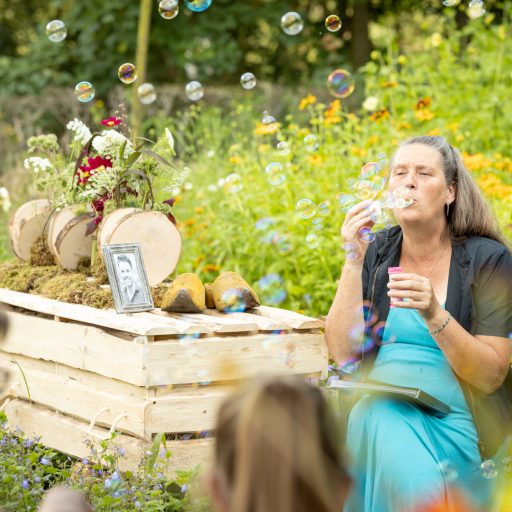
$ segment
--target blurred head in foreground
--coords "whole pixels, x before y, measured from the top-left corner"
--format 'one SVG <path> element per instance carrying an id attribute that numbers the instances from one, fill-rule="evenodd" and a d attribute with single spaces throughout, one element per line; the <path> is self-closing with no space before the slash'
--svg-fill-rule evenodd
<path id="1" fill-rule="evenodd" d="M 38 512 L 93 512 L 93 508 L 87 501 L 83 494 L 77 490 L 64 487 L 54 487 L 46 493 L 39 507 Z"/>
<path id="2" fill-rule="evenodd" d="M 319 389 L 311 386 L 298 379 L 272 377 L 254 382 L 225 400 L 220 407 L 217 426 L 214 467 L 210 483 L 215 511 L 220 512 L 323 512 L 340 511 L 349 487 L 349 479 L 343 465 L 341 452 L 338 448 L 340 437 L 334 432 L 327 405 Z"/>

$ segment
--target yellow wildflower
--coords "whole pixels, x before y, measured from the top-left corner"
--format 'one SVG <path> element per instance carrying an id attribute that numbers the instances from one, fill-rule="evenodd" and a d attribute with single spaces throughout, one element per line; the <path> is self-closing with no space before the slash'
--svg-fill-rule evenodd
<path id="1" fill-rule="evenodd" d="M 441 34 L 439 32 L 435 32 L 431 37 L 431 43 L 433 47 L 437 47 L 441 45 L 443 39 Z"/>
<path id="2" fill-rule="evenodd" d="M 375 111 L 372 115 L 371 113 L 370 119 L 374 121 L 379 121 L 383 119 L 388 118 L 390 114 L 388 110 L 385 108 L 386 109 L 382 109 Z"/>
<path id="3" fill-rule="evenodd" d="M 492 166 L 492 162 L 486 156 L 481 153 L 477 153 L 472 155 L 468 154 L 463 155 L 465 165 L 469 170 L 474 171 L 479 171 L 488 168 Z"/>
<path id="4" fill-rule="evenodd" d="M 400 84 L 395 80 L 390 80 L 392 81 L 387 81 L 381 82 L 381 86 L 384 88 L 393 88 L 398 86 Z"/>
<path id="5" fill-rule="evenodd" d="M 377 144 L 379 141 L 379 136 L 377 135 L 373 135 L 369 137 L 367 141 L 368 145 L 372 146 L 373 145 Z"/>
<path id="6" fill-rule="evenodd" d="M 258 147 L 258 151 L 261 153 L 266 153 L 270 151 L 271 149 L 271 145 L 269 144 L 260 144 Z"/>
<path id="7" fill-rule="evenodd" d="M 367 151 L 361 148 L 356 147 L 352 147 L 351 150 L 352 153 L 357 156 L 362 157 L 366 156 L 367 152 Z"/>
<path id="8" fill-rule="evenodd" d="M 501 181 L 498 177 L 493 174 L 484 174 L 476 180 L 484 193 L 488 196 L 508 201 L 512 201 L 512 186 L 506 184 Z"/>
<path id="9" fill-rule="evenodd" d="M 434 115 L 435 114 L 428 109 L 421 109 L 423 110 L 418 110 L 415 112 L 415 116 L 417 120 L 422 121 L 427 121 L 433 119 Z"/>
<path id="10" fill-rule="evenodd" d="M 404 55 L 400 55 L 397 60 L 399 64 L 403 65 L 406 64 L 407 60 L 407 57 Z"/>
<path id="11" fill-rule="evenodd" d="M 240 164 L 243 162 L 242 158 L 241 158 L 237 155 L 233 155 L 229 157 L 229 162 L 236 165 Z"/>
<path id="12" fill-rule="evenodd" d="M 324 123 L 322 123 L 326 126 L 340 123 L 342 120 L 342 118 L 338 116 L 332 116 L 334 117 L 329 117 L 324 119 Z"/>
<path id="13" fill-rule="evenodd" d="M 204 208 L 202 207 L 195 207 L 194 209 L 195 213 L 200 214 L 202 214 L 204 212 Z"/>
<path id="14" fill-rule="evenodd" d="M 317 99 L 314 95 L 310 94 L 309 94 L 307 96 L 300 101 L 299 108 L 301 111 L 308 107 L 310 105 L 314 104 L 317 100 Z"/>
<path id="15" fill-rule="evenodd" d="M 255 134 L 260 135 L 269 135 L 273 134 L 278 131 L 280 124 L 277 122 L 276 122 L 268 124 L 258 123 L 255 130 Z"/>
<path id="16" fill-rule="evenodd" d="M 426 135 L 433 136 L 440 136 L 441 134 L 441 130 L 439 128 L 435 128 L 426 133 L 428 134 Z"/>
<path id="17" fill-rule="evenodd" d="M 219 265 L 212 264 L 208 264 L 203 267 L 203 271 L 206 272 L 218 272 L 220 269 Z"/>
<path id="18" fill-rule="evenodd" d="M 425 97 L 419 99 L 414 108 L 415 110 L 419 110 L 426 109 L 431 106 L 431 101 L 432 101 L 430 97 Z"/>
<path id="19" fill-rule="evenodd" d="M 309 162 L 313 165 L 320 165 L 324 163 L 326 158 L 325 156 L 317 155 L 312 155 L 311 157 L 310 155 Z"/>

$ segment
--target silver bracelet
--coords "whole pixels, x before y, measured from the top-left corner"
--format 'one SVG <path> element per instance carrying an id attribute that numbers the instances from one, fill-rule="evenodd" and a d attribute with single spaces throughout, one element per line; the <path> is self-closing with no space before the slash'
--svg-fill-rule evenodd
<path id="1" fill-rule="evenodd" d="M 446 327 L 450 321 L 452 317 L 450 313 L 448 311 L 448 315 L 446 319 L 441 326 L 437 329 L 433 331 L 429 331 L 430 335 L 434 337 Z"/>

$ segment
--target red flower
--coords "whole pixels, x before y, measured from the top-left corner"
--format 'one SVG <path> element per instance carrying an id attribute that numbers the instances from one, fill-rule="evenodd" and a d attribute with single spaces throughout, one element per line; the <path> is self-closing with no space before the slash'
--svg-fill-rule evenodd
<path id="1" fill-rule="evenodd" d="M 97 156 L 98 157 L 88 158 L 88 165 L 83 165 L 79 167 L 80 171 L 78 174 L 77 184 L 80 185 L 87 183 L 91 176 L 95 174 L 96 170 L 102 168 L 112 167 L 112 163 L 110 159 Z"/>
<path id="2" fill-rule="evenodd" d="M 120 118 L 115 117 L 111 117 L 101 121 L 101 124 L 108 127 L 112 127 L 117 126 L 122 123 L 122 119 Z"/>

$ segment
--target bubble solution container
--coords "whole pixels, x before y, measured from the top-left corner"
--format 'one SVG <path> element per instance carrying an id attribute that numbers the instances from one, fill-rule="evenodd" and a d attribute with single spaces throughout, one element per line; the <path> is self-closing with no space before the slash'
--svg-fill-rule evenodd
<path id="1" fill-rule="evenodd" d="M 393 275 L 396 274 L 402 273 L 403 271 L 402 267 L 388 267 L 388 272 L 389 280 L 393 280 Z M 395 306 L 390 301 L 390 308 L 394 308 Z M 403 301 L 403 299 L 394 299 L 397 301 Z"/>

